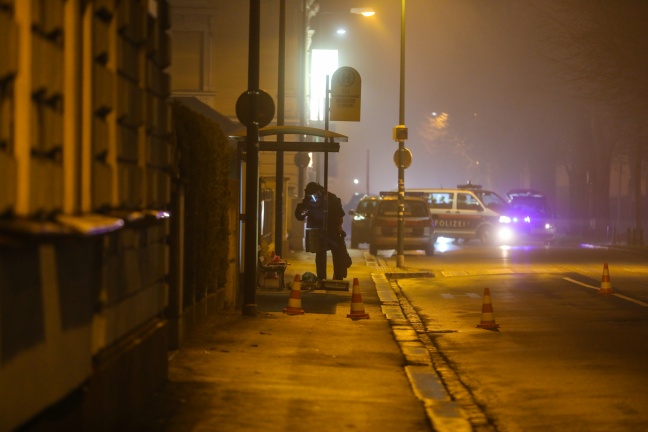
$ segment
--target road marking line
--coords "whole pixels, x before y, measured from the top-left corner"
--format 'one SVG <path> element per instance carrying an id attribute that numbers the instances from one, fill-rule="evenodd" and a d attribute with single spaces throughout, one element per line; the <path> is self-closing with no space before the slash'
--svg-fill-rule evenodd
<path id="1" fill-rule="evenodd" d="M 612 295 L 622 299 L 632 302 L 636 304 L 644 307 L 648 307 L 648 303 L 628 297 L 624 295 L 615 293 L 610 294 Z M 563 278 L 563 279 L 576 284 L 586 287 L 594 289 L 598 291 L 600 287 L 597 287 L 577 281 L 573 279 L 566 277 Z"/>
<path id="2" fill-rule="evenodd" d="M 613 293 L 612 295 L 616 296 L 616 297 L 624 299 L 632 302 L 644 307 L 648 307 L 648 303 L 643 302 L 620 294 Z"/>
<path id="3" fill-rule="evenodd" d="M 648 273 L 648 270 L 644 270 L 642 269 L 636 270 L 632 268 L 630 268 L 624 267 L 623 270 L 634 273 L 642 273 L 640 274 Z"/>
<path id="4" fill-rule="evenodd" d="M 576 284 L 586 287 L 598 290 L 600 288 L 594 286 L 577 281 L 568 277 L 564 277 L 563 279 Z"/>
<path id="5" fill-rule="evenodd" d="M 466 276 L 469 274 L 465 271 L 461 271 L 443 270 L 445 271 L 441 271 L 441 274 L 446 277 L 455 276 Z"/>
<path id="6" fill-rule="evenodd" d="M 508 268 L 504 268 L 500 269 L 488 269 L 483 271 L 483 274 L 495 275 L 500 274 L 511 274 L 515 273 L 512 269 Z"/>
<path id="7" fill-rule="evenodd" d="M 443 293 L 440 295 L 444 298 L 448 299 L 452 299 L 456 297 L 460 297 L 462 296 L 472 298 L 480 298 L 480 296 L 479 295 L 474 293 L 458 294 Z"/>

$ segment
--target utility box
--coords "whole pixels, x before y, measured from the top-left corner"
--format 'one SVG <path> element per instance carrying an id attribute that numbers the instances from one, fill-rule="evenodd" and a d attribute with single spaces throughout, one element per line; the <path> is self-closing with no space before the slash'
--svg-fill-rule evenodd
<path id="1" fill-rule="evenodd" d="M 321 280 L 320 283 L 320 287 L 319 289 L 331 291 L 349 291 L 349 285 L 350 285 L 349 281 L 341 280 Z"/>

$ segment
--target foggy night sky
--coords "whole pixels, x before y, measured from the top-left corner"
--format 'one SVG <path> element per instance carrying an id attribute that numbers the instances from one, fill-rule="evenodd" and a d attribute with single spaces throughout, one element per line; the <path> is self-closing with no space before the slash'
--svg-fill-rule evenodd
<path id="1" fill-rule="evenodd" d="M 528 164 L 547 157 L 547 144 L 562 140 L 563 112 L 573 104 L 573 99 L 548 51 L 553 22 L 542 2 L 511 0 L 406 0 L 405 124 L 409 129 L 409 138 L 405 144 L 413 154 L 413 163 L 405 172 L 405 187 L 453 187 L 470 179 L 502 194 L 508 189 L 521 186 Z M 357 4 L 349 1 L 320 0 L 321 9 L 314 27 L 320 26 L 320 34 L 315 35 L 314 48 L 325 48 L 317 38 L 325 36 L 324 23 L 346 22 L 347 34 L 342 38 L 332 38 L 330 48 L 340 49 L 340 66 L 350 66 L 358 70 L 362 79 L 362 122 L 331 122 L 331 129 L 349 136 L 349 143 L 343 143 L 338 157 L 338 181 L 330 186 L 346 201 L 353 192 L 366 193 L 366 161 L 369 148 L 370 193 L 396 189 L 398 172 L 392 158 L 398 146 L 392 139 L 392 129 L 398 122 L 400 71 L 400 1 L 396 0 Z M 454 125 L 461 125 L 461 138 L 467 149 L 465 157 L 453 153 L 450 147 L 433 145 L 425 134 L 427 118 L 433 112 L 447 112 Z M 372 6 L 376 12 L 375 17 L 367 18 L 349 13 L 350 7 Z M 354 178 L 361 180 L 358 186 L 351 184 Z"/>

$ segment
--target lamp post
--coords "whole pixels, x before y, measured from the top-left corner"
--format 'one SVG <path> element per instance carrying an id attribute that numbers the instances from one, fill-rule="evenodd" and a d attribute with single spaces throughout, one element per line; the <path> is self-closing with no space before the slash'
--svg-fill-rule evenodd
<path id="1" fill-rule="evenodd" d="M 394 128 L 393 139 L 398 142 L 398 191 L 397 234 L 397 267 L 404 267 L 404 242 L 403 238 L 404 224 L 404 201 L 405 189 L 404 184 L 405 156 L 405 143 L 408 131 L 405 125 L 405 106 L 404 102 L 405 84 L 405 6 L 406 0 L 401 0 L 401 35 L 400 58 L 400 87 L 399 110 L 399 124 Z"/>
<path id="2" fill-rule="evenodd" d="M 405 194 L 404 179 L 404 171 L 408 162 L 405 154 L 409 152 L 405 147 L 405 141 L 408 135 L 408 130 L 405 124 L 405 101 L 404 97 L 405 89 L 405 12 L 406 0 L 401 0 L 400 69 L 400 87 L 399 110 L 399 123 L 393 130 L 393 139 L 398 142 L 397 158 L 395 157 L 398 167 L 398 200 L 397 223 L 397 267 L 404 267 L 404 209 L 405 205 L 404 198 Z M 373 10 L 369 8 L 352 8 L 350 12 L 361 14 L 365 16 L 370 16 L 374 14 Z"/>

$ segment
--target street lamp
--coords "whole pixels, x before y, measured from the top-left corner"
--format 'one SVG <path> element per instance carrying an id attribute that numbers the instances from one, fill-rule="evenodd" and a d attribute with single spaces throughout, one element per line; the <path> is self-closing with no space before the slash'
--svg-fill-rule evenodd
<path id="1" fill-rule="evenodd" d="M 396 160 L 398 167 L 398 201 L 397 224 L 397 267 L 404 267 L 404 209 L 405 205 L 404 198 L 405 194 L 404 179 L 404 171 L 409 160 L 406 156 L 409 156 L 409 152 L 405 147 L 405 141 L 408 135 L 408 130 L 405 124 L 405 106 L 404 102 L 405 84 L 405 6 L 406 0 L 401 0 L 401 26 L 400 67 L 400 87 L 399 110 L 399 123 L 393 130 L 393 139 L 399 143 Z M 350 13 L 361 14 L 364 16 L 371 16 L 376 13 L 370 8 L 352 8 Z"/>
<path id="2" fill-rule="evenodd" d="M 371 8 L 351 8 L 351 13 L 358 14 L 360 14 L 366 17 L 372 16 L 375 15 L 375 11 Z"/>

